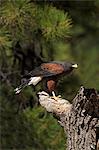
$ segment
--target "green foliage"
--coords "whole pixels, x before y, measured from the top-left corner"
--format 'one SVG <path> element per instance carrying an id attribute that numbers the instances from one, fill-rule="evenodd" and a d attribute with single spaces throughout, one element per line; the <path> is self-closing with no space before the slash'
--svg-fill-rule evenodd
<path id="1" fill-rule="evenodd" d="M 48 114 L 43 108 L 39 106 L 35 106 L 33 109 L 27 108 L 26 110 L 17 112 L 17 110 L 18 106 L 16 102 L 18 99 L 14 96 L 16 95 L 12 95 L 10 89 L 7 93 L 5 86 L 2 91 L 2 87 L 1 90 L 0 88 L 2 95 L 0 99 L 1 121 L 1 138 L 1 148 L 4 149 L 16 149 L 37 150 L 45 150 L 49 149 L 54 150 L 56 147 L 57 144 L 58 149 L 62 150 L 64 149 L 65 139 L 61 137 L 63 137 L 64 136 L 63 131 L 63 129 L 58 125 L 57 120 L 53 119 L 53 118 L 52 114 Z"/>
<path id="2" fill-rule="evenodd" d="M 33 127 L 36 132 L 39 143 L 43 143 L 41 144 L 45 146 L 41 149 L 52 149 L 54 150 L 56 147 L 57 144 L 58 149 L 62 150 L 64 149 L 64 145 L 62 149 L 62 145 L 66 144 L 65 143 L 65 139 L 64 139 L 60 137 L 64 136 L 63 134 L 63 130 L 61 129 L 60 128 L 56 120 L 54 120 L 52 114 L 48 114 L 44 109 L 40 107 L 35 107 L 37 108 L 34 108 L 31 112 L 28 108 L 25 113 L 28 119 L 30 120 L 32 117 Z M 36 127 L 35 125 L 36 122 Z"/>
<path id="3" fill-rule="evenodd" d="M 3 4 L 1 11 L 1 13 L 2 21 L 3 21 L 1 25 L 6 27 L 9 31 L 11 33 L 12 39 L 13 41 L 24 40 L 28 40 L 26 39 L 30 40 L 30 37 L 32 40 L 33 32 L 34 31 L 36 27 L 35 16 L 36 8 L 33 4 L 29 3 L 29 0 L 20 0 L 22 1 L 17 0 L 13 1 L 13 0 L 12 1 L 8 0 L 7 2 Z"/>
<path id="4" fill-rule="evenodd" d="M 34 35 L 38 33 L 38 30 L 41 30 L 42 34 L 41 36 L 47 39 L 52 39 L 57 37 L 62 38 L 66 37 L 69 35 L 71 24 L 71 20 L 68 16 L 67 14 L 60 10 L 57 10 L 56 8 L 49 5 L 46 5 L 42 7 L 40 5 L 40 7 L 34 4 L 35 3 L 30 3 L 30 1 L 28 0 L 23 0 L 19 1 L 19 0 L 14 1 L 12 0 L 8 0 L 8 1 L 4 3 L 1 9 L 1 13 L 2 21 L 3 21 L 1 25 L 6 27 L 7 28 L 8 28 L 11 33 L 13 40 L 33 40 Z"/>
<path id="5" fill-rule="evenodd" d="M 64 12 L 52 6 L 48 5 L 39 5 L 28 0 L 9 0 L 7 1 L 2 1 L 2 6 L 0 12 L 0 60 L 1 76 L 2 82 L 1 91 L 2 93 L 0 101 L 1 105 L 1 132 L 2 130 L 1 137 L 2 137 L 1 141 L 1 145 L 2 149 L 15 149 L 38 150 L 56 149 L 63 150 L 64 148 L 65 140 L 64 136 L 63 131 L 57 123 L 55 119 L 43 109 L 39 106 L 34 106 L 37 105 L 37 98 L 35 92 L 30 88 L 23 90 L 22 95 L 15 96 L 13 90 L 15 86 L 16 88 L 16 84 L 19 80 L 20 72 L 24 69 L 22 65 L 25 60 L 22 59 L 28 56 L 28 49 L 32 49 L 32 52 L 34 52 L 38 55 L 39 54 L 38 49 L 36 50 L 31 48 L 34 43 L 38 40 L 38 43 L 43 47 L 48 48 L 48 52 L 50 46 L 54 48 L 53 41 L 57 39 L 62 39 L 69 36 L 71 25 L 71 20 L 69 16 Z M 33 110 L 28 107 L 30 99 L 32 102 Z M 17 110 L 20 105 L 20 111 L 17 114 Z M 36 89 L 37 91 L 40 90 L 39 85 Z M 26 60 L 25 64 L 30 62 Z M 26 109 L 22 112 L 24 106 Z M 64 52 L 65 50 L 65 44 L 64 46 Z M 56 42 L 58 48 L 58 43 Z M 17 47 L 17 42 L 19 44 Z M 46 56 L 44 52 L 43 55 Z M 33 59 L 31 56 L 30 54 L 31 59 Z"/>
<path id="6" fill-rule="evenodd" d="M 0 33 L 0 49 L 8 49 L 12 47 L 12 42 L 8 31 L 3 28 L 1 28 Z"/>
<path id="7" fill-rule="evenodd" d="M 69 14 L 62 12 L 64 11 L 58 10 L 54 7 L 50 6 L 46 6 L 45 4 L 44 8 L 41 9 L 39 13 L 39 24 L 42 31 L 43 36 L 48 39 L 62 38 L 67 37 L 69 36 L 71 25 L 71 20 L 68 15 Z"/>

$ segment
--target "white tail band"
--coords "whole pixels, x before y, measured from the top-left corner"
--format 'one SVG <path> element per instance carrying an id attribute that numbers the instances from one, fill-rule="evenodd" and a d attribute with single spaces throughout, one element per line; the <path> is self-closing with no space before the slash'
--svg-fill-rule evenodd
<path id="1" fill-rule="evenodd" d="M 29 85 L 33 84 L 34 86 L 43 79 L 41 78 L 43 77 L 31 77 L 29 82 L 28 85 Z"/>

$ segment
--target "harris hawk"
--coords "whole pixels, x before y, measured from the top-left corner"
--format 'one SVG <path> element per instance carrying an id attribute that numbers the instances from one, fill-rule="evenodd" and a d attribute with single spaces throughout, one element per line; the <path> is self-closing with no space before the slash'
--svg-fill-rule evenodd
<path id="1" fill-rule="evenodd" d="M 50 61 L 52 62 L 44 63 L 43 63 L 38 67 L 33 70 L 27 74 L 22 77 L 25 78 L 25 82 L 15 89 L 15 93 L 17 94 L 20 93 L 21 90 L 25 87 L 30 85 L 34 85 L 34 86 L 38 84 L 41 80 L 45 80 L 46 81 L 46 85 L 47 91 L 50 95 L 52 93 L 55 98 L 54 90 L 55 92 L 57 82 L 60 78 L 62 76 L 67 75 L 75 68 L 77 68 L 77 64 L 72 63 L 68 62 L 56 61 Z"/>

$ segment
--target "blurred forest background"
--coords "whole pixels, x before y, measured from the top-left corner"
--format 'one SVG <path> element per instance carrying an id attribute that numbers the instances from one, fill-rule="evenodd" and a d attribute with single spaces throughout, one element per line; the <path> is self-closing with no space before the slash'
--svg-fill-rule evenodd
<path id="1" fill-rule="evenodd" d="M 72 61 L 78 63 L 79 68 L 69 76 L 62 79 L 58 87 L 58 93 L 64 97 L 72 102 L 72 100 L 81 85 L 99 90 L 99 1 L 78 1 L 66 0 L 62 1 L 46 0 L 42 1 L 38 0 L 0 0 L 0 83 L 0 128 L 1 146 L 0 144 L 2 150 L 24 150 L 64 150 L 66 146 L 65 144 L 66 140 L 63 129 L 58 124 L 56 119 L 54 119 L 52 115 L 47 113 L 45 109 L 40 106 L 36 95 L 39 90 L 42 90 L 42 84 L 40 84 L 35 87 L 28 87 L 23 90 L 19 95 L 15 95 L 14 90 L 20 83 L 22 75 L 27 73 L 34 68 L 44 62 L 55 60 Z"/>

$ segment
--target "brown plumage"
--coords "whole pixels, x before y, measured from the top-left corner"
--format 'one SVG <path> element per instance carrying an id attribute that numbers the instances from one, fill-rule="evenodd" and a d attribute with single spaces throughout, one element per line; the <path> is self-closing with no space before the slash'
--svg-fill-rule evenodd
<path id="1" fill-rule="evenodd" d="M 61 76 L 69 74 L 74 68 L 77 68 L 77 64 L 69 63 L 70 62 L 65 62 L 51 61 L 53 62 L 45 63 L 41 64 L 40 66 L 36 68 L 26 75 L 25 74 L 23 78 L 24 78 L 27 80 L 17 88 L 15 90 L 16 94 L 20 92 L 21 90 L 22 89 L 27 86 L 33 84 L 34 86 L 40 82 L 41 80 L 45 80 L 46 82 L 46 86 L 49 93 L 50 93 L 55 90 L 57 82 L 60 78 Z"/>

